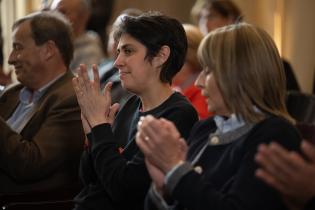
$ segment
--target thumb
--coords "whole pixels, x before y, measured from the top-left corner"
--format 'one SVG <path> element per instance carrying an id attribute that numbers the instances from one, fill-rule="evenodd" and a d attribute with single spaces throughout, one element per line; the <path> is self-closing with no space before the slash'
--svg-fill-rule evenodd
<path id="1" fill-rule="evenodd" d="M 302 150 L 304 153 L 310 160 L 311 161 L 314 163 L 315 163 L 315 146 L 313 145 L 309 142 L 304 140 L 302 143 L 301 148 L 302 146 Z"/>
<path id="2" fill-rule="evenodd" d="M 108 82 L 105 86 L 103 90 L 103 95 L 106 101 L 106 107 L 109 107 L 105 109 L 111 109 L 110 108 L 112 101 L 111 94 L 112 82 Z M 106 115 L 109 115 L 109 113 L 106 113 Z M 107 110 L 109 111 L 111 110 Z"/>
<path id="3" fill-rule="evenodd" d="M 110 109 L 108 116 L 109 122 L 111 124 L 114 122 L 115 116 L 119 109 L 120 105 L 118 103 L 116 103 L 114 104 L 110 107 Z"/>
<path id="4" fill-rule="evenodd" d="M 181 139 L 180 137 L 179 142 L 180 151 L 182 151 L 183 157 L 181 157 L 185 160 L 186 160 L 187 150 L 188 152 L 188 147 L 186 142 L 182 137 Z"/>
<path id="5" fill-rule="evenodd" d="M 107 97 L 111 97 L 111 96 L 110 92 L 111 94 L 112 82 L 108 82 L 105 86 L 103 90 L 103 95 Z"/>

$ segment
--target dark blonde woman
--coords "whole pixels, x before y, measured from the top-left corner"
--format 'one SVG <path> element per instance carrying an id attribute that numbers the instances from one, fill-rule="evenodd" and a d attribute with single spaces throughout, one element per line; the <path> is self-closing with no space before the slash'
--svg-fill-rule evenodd
<path id="1" fill-rule="evenodd" d="M 140 121 L 137 136 L 137 144 L 145 155 L 146 164 L 152 178 L 153 184 L 149 192 L 145 209 L 208 210 L 254 210 L 286 209 L 279 193 L 258 179 L 254 174 L 258 166 L 254 159 L 259 144 L 274 141 L 290 150 L 299 150 L 300 136 L 293 125 L 293 121 L 286 111 L 285 104 L 285 80 L 282 63 L 275 45 L 272 39 L 265 31 L 245 23 L 240 23 L 215 30 L 205 37 L 201 43 L 198 52 L 203 68 L 195 84 L 200 87 L 203 95 L 207 98 L 208 110 L 214 113 L 214 117 L 201 121 L 195 125 L 188 140 L 189 144 L 189 149 L 178 131 L 170 121 L 149 116 Z"/>

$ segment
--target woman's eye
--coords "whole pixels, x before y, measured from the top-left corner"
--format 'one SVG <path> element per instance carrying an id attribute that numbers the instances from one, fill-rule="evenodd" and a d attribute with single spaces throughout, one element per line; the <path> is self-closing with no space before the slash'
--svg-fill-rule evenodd
<path id="1" fill-rule="evenodd" d="M 114 57 L 116 59 L 118 56 L 120 52 L 120 50 L 116 50 Z"/>
<path id="2" fill-rule="evenodd" d="M 124 51 L 126 55 L 127 55 L 131 54 L 132 50 L 129 49 L 125 49 Z"/>

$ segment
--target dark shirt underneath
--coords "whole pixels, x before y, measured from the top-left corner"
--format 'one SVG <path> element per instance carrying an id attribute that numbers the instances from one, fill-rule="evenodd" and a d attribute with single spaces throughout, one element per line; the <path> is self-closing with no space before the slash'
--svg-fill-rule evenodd
<path id="1" fill-rule="evenodd" d="M 89 136 L 90 148 L 84 151 L 81 160 L 80 174 L 84 186 L 81 192 L 75 197 L 76 209 L 104 209 L 108 210 L 112 209 L 119 210 L 117 209 L 139 210 L 143 209 L 144 198 L 150 185 L 151 180 L 145 166 L 143 155 L 140 151 L 135 142 L 136 127 L 140 117 L 150 114 L 158 118 L 162 117 L 174 122 L 182 137 L 187 138 L 193 125 L 198 119 L 198 115 L 186 98 L 179 93 L 173 93 L 166 101 L 156 108 L 147 112 L 141 112 L 141 100 L 136 96 L 131 97 L 126 103 L 118 114 L 112 127 L 108 124 L 103 124 L 92 128 L 92 132 Z M 119 154 L 119 147 L 125 146 L 123 153 Z"/>

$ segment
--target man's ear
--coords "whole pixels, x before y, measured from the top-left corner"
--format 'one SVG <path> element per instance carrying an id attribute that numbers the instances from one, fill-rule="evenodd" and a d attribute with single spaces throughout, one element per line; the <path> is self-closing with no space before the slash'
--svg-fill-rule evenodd
<path id="1" fill-rule="evenodd" d="M 169 46 L 165 45 L 163 45 L 160 49 L 160 50 L 156 56 L 155 56 L 153 60 L 153 64 L 155 67 L 159 67 L 163 65 L 168 59 L 170 55 L 170 50 Z"/>
<path id="2" fill-rule="evenodd" d="M 52 58 L 55 54 L 57 50 L 58 50 L 54 41 L 50 40 L 48 41 L 44 44 L 44 45 L 42 49 L 42 54 L 45 60 L 48 60 Z"/>

